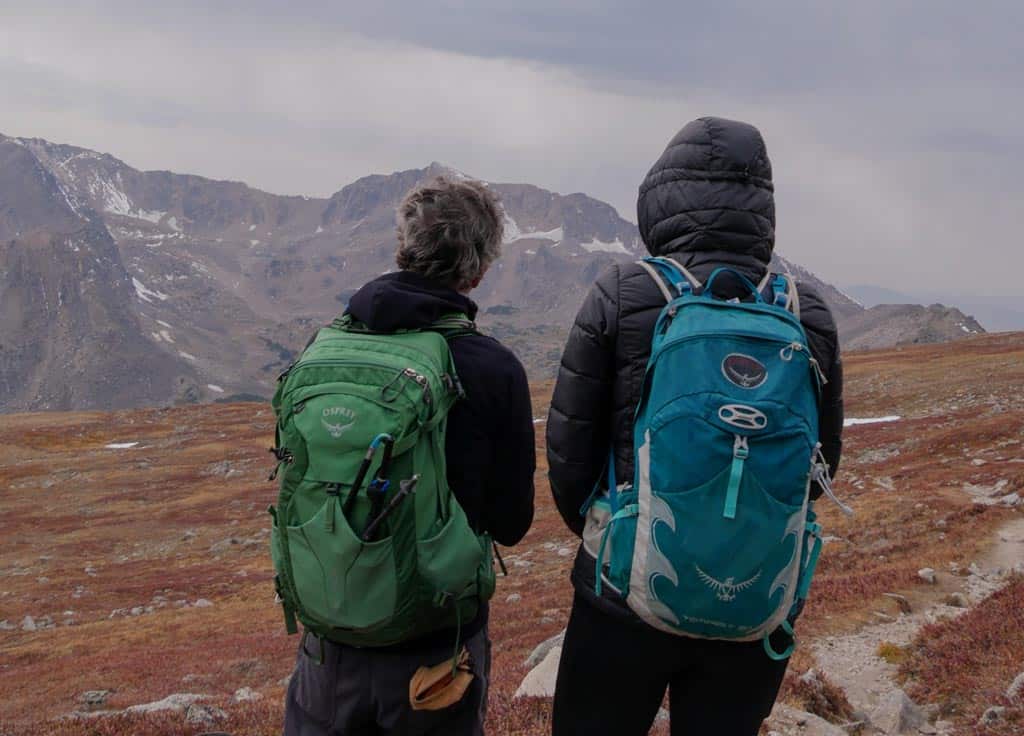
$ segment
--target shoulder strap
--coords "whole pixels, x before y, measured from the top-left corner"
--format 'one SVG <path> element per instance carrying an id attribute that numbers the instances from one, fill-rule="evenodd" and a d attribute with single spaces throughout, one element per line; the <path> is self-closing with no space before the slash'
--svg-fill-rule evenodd
<path id="1" fill-rule="evenodd" d="M 474 321 L 469 319 L 465 314 L 446 315 L 425 329 L 440 333 L 447 340 L 449 340 L 464 336 L 480 334 Z"/>
<path id="2" fill-rule="evenodd" d="M 664 279 L 654 267 L 644 260 L 641 260 L 636 262 L 647 272 L 657 285 L 667 303 L 670 303 L 673 299 L 672 295 L 665 283 Z"/>
<path id="3" fill-rule="evenodd" d="M 636 262 L 654 279 L 667 303 L 673 300 L 671 289 L 675 291 L 677 296 L 681 296 L 685 293 L 700 293 L 703 287 L 700 281 L 680 263 L 671 257 L 650 257 Z"/>
<path id="4" fill-rule="evenodd" d="M 790 311 L 799 321 L 800 317 L 800 311 L 799 296 L 795 280 L 790 274 L 767 274 L 765 278 L 772 276 L 771 280 L 774 304 Z"/>

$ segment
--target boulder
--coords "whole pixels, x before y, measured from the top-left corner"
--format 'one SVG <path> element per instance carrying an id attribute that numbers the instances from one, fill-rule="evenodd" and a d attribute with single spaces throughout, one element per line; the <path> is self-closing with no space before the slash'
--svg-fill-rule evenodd
<path id="1" fill-rule="evenodd" d="M 935 584 L 937 581 L 936 573 L 934 569 L 927 567 L 918 570 L 918 577 L 929 584 Z"/>
<path id="2" fill-rule="evenodd" d="M 128 707 L 125 712 L 132 713 L 150 713 L 164 711 L 169 711 L 184 712 L 189 706 L 209 697 L 205 695 L 186 693 L 177 693 L 168 696 L 161 700 L 143 704 Z"/>
<path id="3" fill-rule="evenodd" d="M 1023 671 L 1017 675 L 1011 683 L 1006 692 L 1006 697 L 1012 701 L 1019 698 L 1024 699 L 1024 671 Z"/>
<path id="4" fill-rule="evenodd" d="M 224 710 L 213 706 L 195 703 L 186 707 L 185 716 L 185 721 L 190 724 L 204 726 L 209 726 L 214 725 L 217 721 L 226 719 L 228 716 Z"/>
<path id="5" fill-rule="evenodd" d="M 534 649 L 524 662 L 524 666 L 528 668 L 533 668 L 540 664 L 555 645 L 560 647 L 564 639 L 565 633 L 565 629 L 556 635 L 540 643 Z"/>
<path id="6" fill-rule="evenodd" d="M 873 724 L 887 734 L 895 734 L 912 733 L 925 723 L 924 713 L 902 690 L 897 688 L 884 695 L 879 701 L 875 709 L 871 714 L 870 719 Z"/>
<path id="7" fill-rule="evenodd" d="M 558 669 L 562 648 L 560 644 L 551 648 L 544 657 L 542 661 L 528 673 L 515 693 L 514 698 L 527 696 L 552 697 L 554 693 Z"/>
<path id="8" fill-rule="evenodd" d="M 802 736 L 848 736 L 845 730 L 815 715 L 777 702 L 766 722 L 769 729 L 785 736 L 798 734 Z"/>

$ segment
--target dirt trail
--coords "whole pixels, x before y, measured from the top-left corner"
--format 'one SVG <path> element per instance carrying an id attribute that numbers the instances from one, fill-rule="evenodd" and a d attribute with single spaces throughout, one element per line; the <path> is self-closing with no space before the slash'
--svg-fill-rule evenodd
<path id="1" fill-rule="evenodd" d="M 879 645 L 886 642 L 902 647 L 910 643 L 923 624 L 961 615 L 969 609 L 937 602 L 909 614 L 900 614 L 896 620 L 869 626 L 851 635 L 824 638 L 814 643 L 813 650 L 820 670 L 845 690 L 852 706 L 868 715 L 877 706 L 881 697 L 899 686 L 895 681 L 896 667 L 878 656 Z M 943 590 L 950 590 L 950 582 L 965 596 L 969 604 L 973 605 L 999 588 L 1010 571 L 1024 569 L 1024 519 L 1016 519 L 1002 526 L 994 536 L 993 544 L 964 577 L 939 573 Z"/>

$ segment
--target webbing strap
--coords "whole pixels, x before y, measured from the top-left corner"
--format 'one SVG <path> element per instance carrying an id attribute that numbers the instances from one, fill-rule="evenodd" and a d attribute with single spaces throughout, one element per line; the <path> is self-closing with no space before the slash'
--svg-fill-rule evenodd
<path id="1" fill-rule="evenodd" d="M 723 513 L 724 518 L 735 519 L 736 515 L 738 500 L 738 495 L 743 473 L 746 454 L 736 454 L 733 459 L 730 474 Z"/>
<path id="2" fill-rule="evenodd" d="M 779 661 L 787 659 L 794 651 L 797 643 L 794 631 L 791 625 L 788 621 L 783 621 L 780 627 L 791 639 L 790 645 L 781 653 L 774 651 L 770 642 L 770 634 L 766 634 L 763 638 L 763 645 L 766 653 L 772 660 Z"/>
<path id="3" fill-rule="evenodd" d="M 298 630 L 297 623 L 294 611 L 290 604 L 285 601 L 282 601 L 282 607 L 285 620 L 286 631 L 288 635 L 298 634 Z"/>
<path id="4" fill-rule="evenodd" d="M 723 516 L 729 519 L 734 519 L 736 515 L 739 491 L 743 474 L 745 461 L 749 454 L 748 439 L 744 436 L 736 434 L 733 449 L 733 459 L 726 494 Z"/>
<path id="5" fill-rule="evenodd" d="M 796 595 L 796 599 L 806 599 L 808 595 L 819 558 L 822 547 L 822 540 L 820 534 L 821 530 L 821 526 L 813 521 L 806 524 L 806 529 L 814 538 L 814 543 L 804 569 L 802 573 L 800 583 Z"/>

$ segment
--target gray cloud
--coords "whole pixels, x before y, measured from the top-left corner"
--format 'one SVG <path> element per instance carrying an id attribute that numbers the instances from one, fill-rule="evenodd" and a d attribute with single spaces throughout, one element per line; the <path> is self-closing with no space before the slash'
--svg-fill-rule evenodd
<path id="1" fill-rule="evenodd" d="M 76 8 L 0 4 L 0 85 L 4 90 L 0 132 L 44 137 L 108 151 L 139 167 L 171 169 L 242 180 L 271 191 L 325 195 L 363 174 L 415 167 L 437 159 L 492 181 L 528 181 L 560 191 L 583 191 L 609 201 L 633 220 L 636 186 L 665 143 L 686 120 L 707 113 L 747 119 L 763 129 L 777 173 L 780 251 L 838 283 L 868 282 L 899 289 L 909 280 L 965 291 L 1017 294 L 1024 256 L 1014 241 L 1022 190 L 1018 175 L 1024 158 L 1021 42 L 1024 8 L 1016 3 L 856 3 L 838 8 L 816 2 L 717 3 L 697 9 L 682 3 L 482 2 L 275 3 L 255 0 L 239 13 L 188 1 L 162 5 L 100 1 Z"/>

